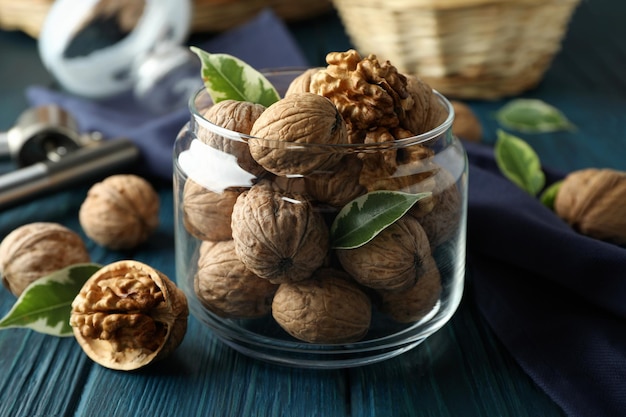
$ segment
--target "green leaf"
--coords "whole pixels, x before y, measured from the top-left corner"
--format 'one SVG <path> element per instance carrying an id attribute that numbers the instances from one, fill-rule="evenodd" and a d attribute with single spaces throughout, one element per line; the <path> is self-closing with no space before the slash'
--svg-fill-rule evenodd
<path id="1" fill-rule="evenodd" d="M 554 206 L 557 195 L 563 182 L 562 180 L 556 182 L 552 184 L 541 194 L 540 199 L 543 205 L 552 210 L 554 210 Z"/>
<path id="2" fill-rule="evenodd" d="M 330 229 L 331 239 L 331 244 L 334 249 L 351 249 L 361 246 L 371 240 L 383 230 L 400 218 L 416 203 L 420 200 L 431 195 L 430 192 L 414 194 L 391 191 L 374 191 L 354 199 L 342 208 L 336 217 Z"/>
<path id="3" fill-rule="evenodd" d="M 97 264 L 76 264 L 60 270 L 39 279 L 30 284 L 19 297 L 7 315 L 0 320 L 0 329 L 20 327 L 29 328 L 41 333 L 62 337 L 74 335 L 69 322 L 71 311 L 71 304 L 88 278 L 102 267 Z"/>
<path id="4" fill-rule="evenodd" d="M 545 186 L 545 176 L 541 168 L 541 164 L 538 156 L 532 148 L 524 140 L 500 130 L 497 133 L 498 137 L 495 146 L 495 158 L 498 166 L 503 175 L 533 196 L 535 196 Z"/>
<path id="5" fill-rule="evenodd" d="M 229 99 L 241 101 L 246 101 L 261 104 L 267 107 L 281 98 L 275 88 L 262 74 L 240 59 L 227 54 L 212 54 L 195 47 L 190 47 L 191 51 L 197 54 L 201 61 L 201 75 L 205 86 L 214 103 Z"/>
<path id="6" fill-rule="evenodd" d="M 541 133 L 558 131 L 563 130 L 573 130 L 575 127 L 565 116 L 561 111 L 539 99 L 515 99 L 506 104 L 496 113 L 496 117 L 500 124 L 505 127 L 514 130 L 526 133 Z"/>

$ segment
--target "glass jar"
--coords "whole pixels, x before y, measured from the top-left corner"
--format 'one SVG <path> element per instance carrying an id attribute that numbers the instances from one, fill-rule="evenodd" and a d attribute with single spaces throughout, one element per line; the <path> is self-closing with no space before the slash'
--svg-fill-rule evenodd
<path id="1" fill-rule="evenodd" d="M 440 126 L 424 134 L 396 141 L 392 147 L 383 144 L 335 145 L 292 144 L 244 135 L 212 124 L 202 114 L 213 103 L 203 88 L 190 101 L 190 120 L 176 138 L 174 153 L 174 178 L 176 261 L 177 283 L 188 297 L 191 313 L 229 346 L 249 356 L 279 364 L 310 368 L 343 368 L 373 363 L 396 356 L 413 348 L 448 322 L 460 303 L 464 286 L 467 196 L 467 163 L 464 149 L 452 132 L 454 113 L 450 102 L 437 93 L 437 98 L 448 111 L 448 117 Z M 352 204 L 321 197 L 310 184 L 334 184 L 335 196 L 360 186 L 365 161 L 388 160 L 391 156 L 397 166 L 392 170 L 377 170 L 375 178 L 369 178 L 368 187 L 346 198 L 363 199 L 377 193 L 384 205 L 392 198 L 426 192 L 425 197 L 382 226 L 371 240 L 354 249 L 335 248 L 330 243 L 338 214 Z M 284 175 L 272 174 L 250 163 L 252 142 L 269 150 L 278 150 L 292 161 L 328 154 L 340 162 L 317 172 Z M 288 265 L 299 261 L 304 267 L 280 277 L 259 272 L 258 262 L 280 263 L 288 259 L 279 253 L 283 247 L 297 248 L 303 252 L 289 254 Z M 282 95 L 300 70 L 284 70 L 264 74 Z M 336 276 L 341 285 L 322 285 L 326 275 Z M 319 232 L 303 231 L 303 220 L 320 228 Z M 391 209 L 387 207 L 369 220 L 386 216 Z M 385 277 L 403 275 L 405 279 L 385 281 Z M 266 192 L 250 197 L 263 184 Z M 271 203 L 263 201 L 268 195 L 279 196 Z M 255 202 L 241 209 L 243 199 Z M 394 286 L 387 288 L 379 283 L 392 281 Z M 265 244 L 264 252 L 250 254 Z M 322 327 L 317 333 L 309 329 L 318 325 Z M 308 211 L 303 215 L 299 210 L 305 205 Z M 359 266 L 369 280 L 359 275 Z M 305 308 L 319 309 L 305 314 Z M 254 211 L 265 206 L 265 212 Z M 420 155 L 417 160 L 408 155 Z"/>

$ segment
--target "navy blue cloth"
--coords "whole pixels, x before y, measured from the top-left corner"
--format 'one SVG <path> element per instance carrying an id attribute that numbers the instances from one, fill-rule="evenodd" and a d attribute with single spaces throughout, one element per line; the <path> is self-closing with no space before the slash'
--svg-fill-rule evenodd
<path id="1" fill-rule="evenodd" d="M 527 373 L 571 416 L 626 416 L 626 249 L 578 234 L 536 199 L 525 193 L 499 173 L 490 147 L 466 143 L 470 163 L 468 218 L 468 281 L 482 313 L 496 334 Z M 107 137 L 128 137 L 137 143 L 145 157 L 147 172 L 167 180 L 171 179 L 173 140 L 190 115 L 186 109 L 157 117 L 138 108 L 125 96 L 105 101 L 94 102 L 41 87 L 33 87 L 27 92 L 31 104 L 58 103 L 74 114 L 83 130 L 99 130 Z M 202 48 L 212 52 L 225 52 L 238 56 L 257 68 L 307 65 L 306 61 L 280 20 L 270 12 L 265 12 L 250 23 L 216 38 Z M 549 183 L 561 177 L 561 173 L 547 172 Z"/>
<path id="2" fill-rule="evenodd" d="M 81 130 L 87 132 L 98 131 L 107 139 L 122 137 L 130 138 L 140 149 L 143 157 L 142 175 L 150 175 L 167 180 L 172 179 L 172 150 L 174 141 L 179 131 L 189 119 L 189 111 L 185 108 L 155 117 L 154 113 L 140 107 L 134 100 L 131 93 L 126 93 L 104 100 L 94 101 L 42 86 L 31 86 L 26 92 L 29 103 L 34 106 L 55 103 L 67 110 L 76 120 Z M 227 53 L 238 57 L 258 69 L 286 67 L 308 67 L 306 59 L 283 22 L 270 9 L 266 9 L 248 23 L 219 35 L 202 45 L 196 45 L 211 53 Z M 201 75 L 198 71 L 199 88 L 201 85 Z"/>
<path id="3" fill-rule="evenodd" d="M 470 163 L 468 211 L 468 275 L 478 307 L 496 334 L 526 372 L 571 416 L 626 416 L 626 249 L 579 234 L 538 201 L 503 177 L 495 164 L 492 148 L 468 143 L 466 147 Z M 548 182 L 556 181 L 560 174 L 547 171 Z"/>

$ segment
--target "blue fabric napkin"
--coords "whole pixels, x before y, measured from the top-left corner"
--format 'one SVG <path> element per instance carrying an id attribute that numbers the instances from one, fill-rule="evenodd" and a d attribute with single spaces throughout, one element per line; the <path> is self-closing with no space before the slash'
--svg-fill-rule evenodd
<path id="1" fill-rule="evenodd" d="M 130 92 L 100 101 L 94 101 L 42 86 L 32 86 L 27 89 L 26 93 L 29 103 L 34 106 L 55 103 L 67 110 L 76 120 L 81 130 L 87 132 L 98 131 L 107 139 L 123 137 L 131 139 L 140 149 L 143 157 L 143 166 L 140 173 L 168 180 L 172 179 L 172 149 L 175 138 L 180 129 L 190 119 L 189 111 L 185 108 L 158 116 L 136 104 Z M 277 17 L 271 9 L 266 9 L 248 23 L 219 35 L 202 45 L 196 45 L 211 53 L 227 53 L 238 57 L 258 69 L 285 67 L 305 67 L 309 64 L 282 20 Z M 199 88 L 201 86 L 201 75 L 198 71 Z"/>
<path id="2" fill-rule="evenodd" d="M 571 416 L 623 416 L 626 411 L 626 249 L 579 234 L 538 201 L 501 176 L 493 158 L 493 149 L 467 142 L 466 147 L 470 161 L 468 215 L 468 277 L 480 310 L 497 335 L 527 373 Z M 559 173 L 546 171 L 548 183 L 560 178 Z"/>
<path id="3" fill-rule="evenodd" d="M 528 374 L 571 416 L 624 416 L 626 405 L 626 249 L 580 235 L 532 197 L 500 175 L 490 147 L 466 143 L 470 164 L 468 218 L 468 285 L 482 313 L 496 334 Z M 95 102 L 41 87 L 31 87 L 27 95 L 32 105 L 57 103 L 72 113 L 84 131 L 98 130 L 110 138 L 122 136 L 132 139 L 144 154 L 146 172 L 167 180 L 171 179 L 172 145 L 178 131 L 190 118 L 186 109 L 157 117 L 134 106 L 128 96 Z M 248 24 L 219 36 L 201 47 L 211 52 L 225 52 L 238 56 L 258 68 L 308 65 L 281 21 L 271 11 L 266 11 Z M 546 172 L 549 183 L 561 177 L 560 173 Z"/>

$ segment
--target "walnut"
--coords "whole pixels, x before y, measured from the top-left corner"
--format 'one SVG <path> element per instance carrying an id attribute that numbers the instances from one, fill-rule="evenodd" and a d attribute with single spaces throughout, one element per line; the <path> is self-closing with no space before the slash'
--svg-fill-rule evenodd
<path id="1" fill-rule="evenodd" d="M 603 240 L 621 245 L 626 244 L 626 216 L 623 211 L 626 200 L 626 172 L 610 169 L 603 169 L 589 168 L 572 172 L 565 177 L 555 199 L 554 209 L 556 213 L 576 230 L 593 238 Z"/>
<path id="2" fill-rule="evenodd" d="M 366 133 L 373 129 L 391 129 L 399 126 L 401 117 L 405 112 L 413 107 L 413 100 L 407 90 L 405 76 L 399 73 L 397 69 L 388 62 L 380 62 L 374 54 L 362 59 L 356 50 L 349 50 L 345 52 L 333 52 L 328 54 L 326 58 L 328 66 L 324 69 L 314 74 L 310 84 L 310 91 L 329 98 L 336 106 L 347 124 L 350 143 L 362 143 Z"/>
<path id="3" fill-rule="evenodd" d="M 231 228 L 237 254 L 246 267 L 260 277 L 267 279 L 272 283 L 295 282 L 309 278 L 315 269 L 320 267 L 326 258 L 329 246 L 329 231 L 320 213 L 315 210 L 305 196 L 295 193 L 282 192 L 266 181 L 261 181 L 239 196 L 233 209 Z"/>
<path id="4" fill-rule="evenodd" d="M 421 273 L 421 269 L 426 260 L 431 256 L 431 249 L 426 234 L 417 220 L 410 216 L 404 216 L 382 231 L 370 241 L 359 247 L 352 249 L 340 249 L 336 251 L 338 259 L 345 270 L 358 282 L 365 286 L 376 289 L 401 290 L 413 286 Z"/>
<path id="5" fill-rule="evenodd" d="M 338 163 L 342 155 L 331 151 L 326 147 L 307 146 L 304 150 L 299 144 L 315 145 L 313 144 L 326 145 L 342 144 L 347 142 L 347 135 L 345 123 L 335 107 L 328 99 L 312 93 L 294 93 L 269 106 L 266 110 L 255 122 L 250 133 L 255 138 L 249 140 L 250 151 L 255 160 L 267 170 L 277 175 L 306 175 L 317 170 L 326 170 Z"/>
<path id="6" fill-rule="evenodd" d="M 434 207 L 428 212 L 420 211 L 418 206 L 411 209 L 408 213 L 417 218 L 425 231 L 432 247 L 436 247 L 452 238 L 459 230 L 462 212 L 462 196 L 452 175 L 448 170 L 439 165 L 434 174 L 430 179 L 435 182 L 433 187 L 432 182 L 427 182 L 420 184 L 416 184 L 412 191 L 417 192 L 428 191 L 432 192 Z"/>
<path id="7" fill-rule="evenodd" d="M 203 242 L 200 248 L 200 257 L 198 263 L 198 270 L 194 280 L 194 286 L 195 292 L 203 306 L 221 317 L 234 318 L 252 318 L 259 317 L 269 314 L 273 296 L 279 286 L 258 277 L 246 268 L 236 255 L 234 242 L 231 240 L 219 242 Z"/>
<path id="8" fill-rule="evenodd" d="M 20 295 L 28 285 L 40 278 L 71 265 L 90 262 L 90 256 L 80 236 L 68 228 L 60 224 L 47 222 L 37 222 L 24 225 L 14 230 L 5 237 L 0 244 L 0 276 L 5 287 L 16 296 Z"/>
<path id="9" fill-rule="evenodd" d="M 165 275 L 147 265 L 136 261 L 126 260 L 113 263 L 102 268 L 88 279 L 72 303 L 70 321 L 75 337 L 86 354 L 94 361 L 105 367 L 118 370 L 131 370 L 139 368 L 169 355 L 182 341 L 187 328 L 188 306 L 184 293 Z"/>
<path id="10" fill-rule="evenodd" d="M 448 112 L 430 86 L 424 82 L 418 77 L 410 74 L 407 78 L 407 89 L 414 102 L 414 107 L 408 111 L 405 112 L 401 118 L 401 126 L 415 134 L 419 134 L 427 132 L 442 124 L 448 116 Z"/>
<path id="11" fill-rule="evenodd" d="M 355 342 L 363 338 L 369 329 L 371 318 L 371 302 L 365 293 L 343 272 L 335 269 L 323 268 L 316 272 L 312 279 L 295 283 L 282 283 L 275 295 L 272 306 L 272 314 L 277 323 L 286 331 L 295 338 L 311 343 L 322 343 L 326 344 Z"/>
<path id="12" fill-rule="evenodd" d="M 191 179 L 187 179 L 184 186 L 182 203 L 183 213 L 183 223 L 186 230 L 193 236 L 201 240 L 218 241 L 227 240 L 231 239 L 231 218 L 233 207 L 237 198 L 242 191 L 238 189 L 227 189 L 220 193 L 213 192 L 205 188 Z"/>
<path id="13" fill-rule="evenodd" d="M 79 220 L 82 227 L 87 236 L 100 245 L 114 250 L 134 248 L 148 239 L 158 226 L 159 222 L 159 196 L 149 182 L 135 175 L 120 175 L 111 176 L 98 183 L 94 184 L 89 190 L 86 198 L 80 207 Z"/>
<path id="14" fill-rule="evenodd" d="M 317 73 L 322 68 L 309 68 L 294 79 L 289 85 L 287 90 L 284 95 L 286 97 L 290 95 L 295 93 L 299 93 L 310 92 L 310 87 L 311 81 L 313 74 Z"/>
<path id="15" fill-rule="evenodd" d="M 253 124 L 266 109 L 263 105 L 254 103 L 234 100 L 223 100 L 208 108 L 203 114 L 204 118 L 216 125 L 231 131 L 249 135 Z M 235 156 L 240 167 L 253 175 L 259 176 L 263 174 L 264 170 L 252 157 L 248 146 L 244 140 L 239 140 L 235 138 L 222 136 L 217 132 L 208 127 L 200 125 L 197 131 L 197 136 L 200 141 L 216 149 Z"/>
<path id="16" fill-rule="evenodd" d="M 460 101 L 452 100 L 451 103 L 455 112 L 455 116 L 452 128 L 453 135 L 465 140 L 475 142 L 480 142 L 483 135 L 481 123 L 476 115 L 468 105 Z"/>
<path id="17" fill-rule="evenodd" d="M 327 172 L 317 172 L 304 177 L 307 192 L 315 201 L 327 204 L 336 207 L 342 207 L 358 196 L 365 194 L 367 190 L 359 183 L 359 177 L 362 165 L 362 161 L 355 155 L 346 155 L 341 162 L 334 169 Z"/>
<path id="18" fill-rule="evenodd" d="M 423 265 L 417 278 L 417 282 L 409 288 L 401 291 L 379 291 L 381 298 L 380 310 L 390 316 L 396 321 L 403 323 L 417 322 L 431 312 L 439 299 L 442 290 L 440 274 L 436 264 L 432 257 L 428 257 L 423 260 Z"/>

